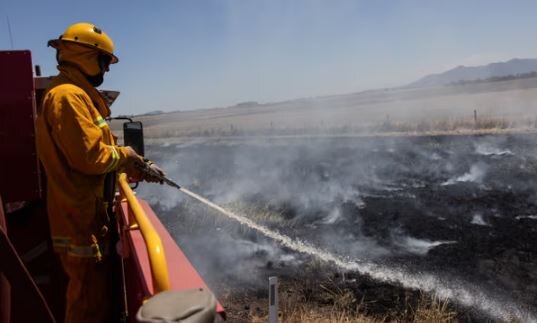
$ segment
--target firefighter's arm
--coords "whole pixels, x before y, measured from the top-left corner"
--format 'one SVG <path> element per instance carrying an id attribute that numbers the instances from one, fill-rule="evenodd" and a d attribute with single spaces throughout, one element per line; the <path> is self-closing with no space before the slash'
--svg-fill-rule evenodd
<path id="1" fill-rule="evenodd" d="M 84 92 L 78 91 L 76 87 L 72 87 L 61 91 L 52 97 L 48 111 L 46 111 L 48 124 L 51 128 L 52 135 L 60 149 L 66 158 L 68 163 L 73 169 L 86 174 L 101 174 L 109 172 L 125 165 L 128 161 L 132 161 L 133 155 L 130 148 L 104 144 L 102 131 L 99 127 L 105 120 L 93 120 L 89 110 L 92 105 L 92 103 Z"/>

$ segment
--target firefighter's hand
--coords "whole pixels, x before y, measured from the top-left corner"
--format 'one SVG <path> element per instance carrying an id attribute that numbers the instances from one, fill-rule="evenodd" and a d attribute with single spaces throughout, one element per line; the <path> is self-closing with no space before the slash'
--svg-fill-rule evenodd
<path id="1" fill-rule="evenodd" d="M 131 167 L 137 167 L 144 166 L 145 163 L 143 157 L 137 154 L 134 149 L 133 150 L 130 146 L 126 146 L 128 147 L 125 147 L 127 151 L 127 155 L 126 166 Z"/>
<path id="2" fill-rule="evenodd" d="M 166 176 L 163 170 L 158 166 L 156 164 L 149 161 L 146 165 L 149 169 L 149 171 L 148 172 L 144 172 L 143 176 L 143 180 L 148 181 L 146 182 L 151 182 L 163 184 L 163 182 L 162 178 Z"/>
<path id="3" fill-rule="evenodd" d="M 127 174 L 131 182 L 137 182 L 143 179 L 142 171 L 141 170 L 145 167 L 145 163 L 143 157 L 137 154 L 131 147 L 128 146 L 124 148 L 128 149 L 127 150 L 127 157 L 123 167 L 123 169 Z"/>

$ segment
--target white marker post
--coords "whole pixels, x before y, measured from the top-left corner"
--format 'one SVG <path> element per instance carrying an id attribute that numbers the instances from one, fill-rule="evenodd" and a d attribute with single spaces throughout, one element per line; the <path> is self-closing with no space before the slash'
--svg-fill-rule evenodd
<path id="1" fill-rule="evenodd" d="M 275 276 L 271 276 L 273 277 L 269 277 L 269 311 L 268 322 L 271 323 L 277 323 L 278 321 L 278 301 L 279 303 L 278 296 L 278 278 Z"/>

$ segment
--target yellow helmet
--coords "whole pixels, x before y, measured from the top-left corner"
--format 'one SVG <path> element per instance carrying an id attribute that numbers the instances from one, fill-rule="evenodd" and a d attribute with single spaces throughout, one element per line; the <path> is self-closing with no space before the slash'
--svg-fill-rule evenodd
<path id="1" fill-rule="evenodd" d="M 101 29 L 90 23 L 82 22 L 80 23 L 76 23 L 68 27 L 58 39 L 50 40 L 47 44 L 54 48 L 58 48 L 61 42 L 70 42 L 92 47 L 111 56 L 110 64 L 118 63 L 119 59 L 114 54 L 114 45 L 112 39 L 105 33 Z"/>

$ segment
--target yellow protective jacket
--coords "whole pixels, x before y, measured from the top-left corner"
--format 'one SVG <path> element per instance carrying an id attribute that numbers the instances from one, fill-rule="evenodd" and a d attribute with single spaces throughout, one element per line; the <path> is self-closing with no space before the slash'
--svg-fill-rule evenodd
<path id="1" fill-rule="evenodd" d="M 38 112 L 36 122 L 37 144 L 39 156 L 47 175 L 47 207 L 54 249 L 75 256 L 100 258 L 103 247 L 108 243 L 109 218 L 107 212 L 107 204 L 104 198 L 105 174 L 115 171 L 126 162 L 127 150 L 123 147 L 118 147 L 114 136 L 103 118 L 109 116 L 110 111 L 99 92 L 91 86 L 76 67 L 64 64 L 58 67 L 60 74 L 53 79 L 51 84 L 44 94 L 42 105 Z"/>

